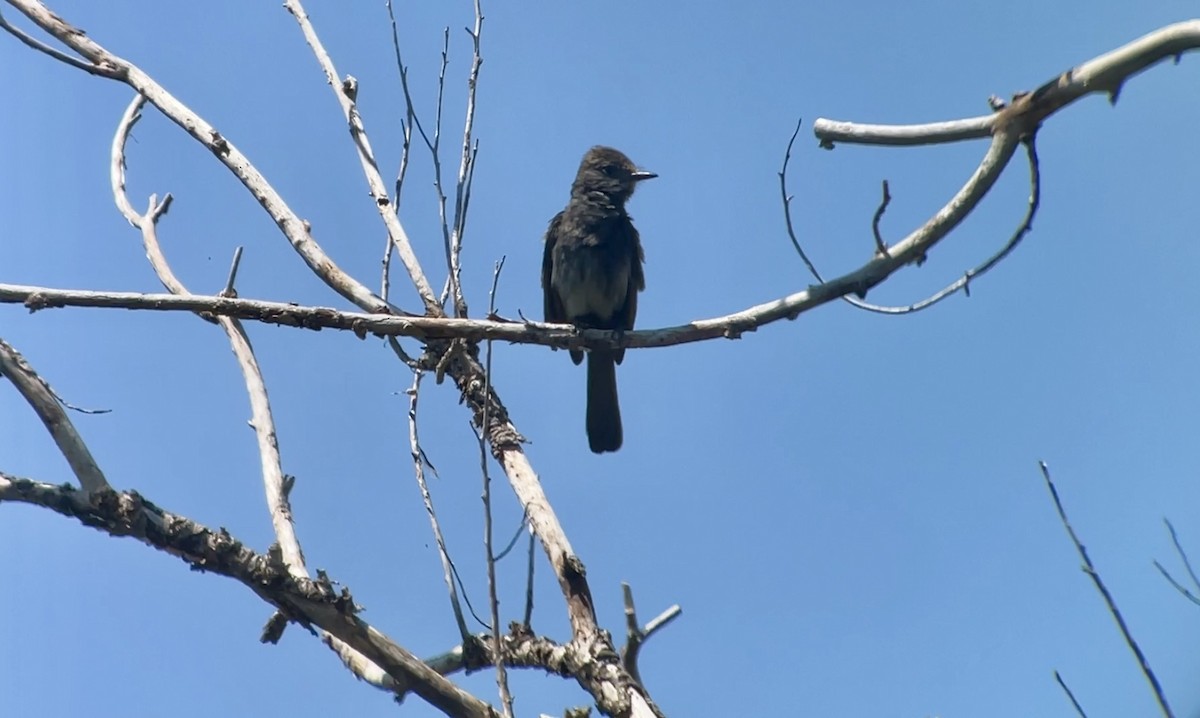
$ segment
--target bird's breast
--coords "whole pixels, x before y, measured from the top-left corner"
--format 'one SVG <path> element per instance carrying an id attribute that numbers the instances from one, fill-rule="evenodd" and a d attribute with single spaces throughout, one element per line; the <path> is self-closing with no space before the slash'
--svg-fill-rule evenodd
<path id="1" fill-rule="evenodd" d="M 562 302 L 564 312 L 571 321 L 600 328 L 618 328 L 607 326 L 623 308 L 627 300 L 633 257 L 631 250 L 612 243 L 598 242 L 556 245 L 552 273 L 552 283 Z"/>

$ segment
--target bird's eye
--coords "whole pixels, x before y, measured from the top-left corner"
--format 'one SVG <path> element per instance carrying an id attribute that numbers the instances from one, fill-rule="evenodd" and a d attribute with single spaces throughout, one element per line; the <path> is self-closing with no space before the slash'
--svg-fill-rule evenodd
<path id="1" fill-rule="evenodd" d="M 617 170 L 616 166 L 612 165 L 605 165 L 602 170 L 607 176 L 611 177 L 617 175 Z"/>

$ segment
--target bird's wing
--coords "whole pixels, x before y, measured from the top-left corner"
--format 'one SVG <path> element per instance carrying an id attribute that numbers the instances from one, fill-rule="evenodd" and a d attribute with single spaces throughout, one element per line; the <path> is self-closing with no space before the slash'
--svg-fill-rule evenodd
<path id="1" fill-rule="evenodd" d="M 560 298 L 552 283 L 553 255 L 559 232 L 563 213 L 559 211 L 550 222 L 544 240 L 544 247 L 541 282 L 544 296 L 544 321 L 554 323 L 568 323 Z"/>
<path id="2" fill-rule="evenodd" d="M 644 256 L 638 232 L 630 220 L 625 223 L 631 235 L 632 243 L 636 250 L 632 259 L 624 304 L 614 315 L 615 328 L 623 330 L 633 330 L 637 312 L 638 293 L 645 287 L 643 266 Z M 623 361 L 625 350 L 620 348 L 614 354 L 615 361 L 619 364 Z"/>
<path id="3" fill-rule="evenodd" d="M 636 250 L 632 259 L 624 306 L 616 312 L 616 328 L 626 330 L 633 330 L 637 311 L 637 294 L 644 289 L 645 285 L 643 266 L 644 256 L 639 233 L 630 220 L 625 223 L 630 235 L 631 243 Z"/>
<path id="4" fill-rule="evenodd" d="M 643 266 L 645 260 L 643 248 L 640 239 L 640 234 L 630 220 L 630 227 L 632 234 L 633 243 L 636 249 L 636 260 L 632 268 L 631 279 L 631 283 L 635 286 L 637 291 L 641 291 L 645 289 L 645 284 Z"/>

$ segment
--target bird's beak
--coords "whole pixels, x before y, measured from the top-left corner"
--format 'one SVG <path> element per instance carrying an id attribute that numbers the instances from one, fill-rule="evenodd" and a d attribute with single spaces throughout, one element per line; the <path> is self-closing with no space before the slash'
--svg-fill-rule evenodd
<path id="1" fill-rule="evenodd" d="M 656 178 L 658 175 L 652 172 L 641 170 L 636 170 L 629 176 L 636 182 L 649 179 Z"/>

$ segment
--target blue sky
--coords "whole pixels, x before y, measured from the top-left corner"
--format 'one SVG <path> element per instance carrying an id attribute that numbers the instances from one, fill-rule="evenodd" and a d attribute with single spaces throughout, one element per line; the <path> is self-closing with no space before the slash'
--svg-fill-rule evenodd
<path id="1" fill-rule="evenodd" d="M 630 581 L 645 620 L 676 601 L 685 613 L 643 650 L 642 677 L 669 715 L 1011 716 L 1072 714 L 1051 673 L 1058 668 L 1092 715 L 1153 715 L 1153 699 L 1059 524 L 1035 463 L 1047 460 L 1072 518 L 1181 717 L 1200 715 L 1195 639 L 1200 613 L 1154 572 L 1155 557 L 1181 573 L 1161 520 L 1169 516 L 1200 559 L 1196 304 L 1200 97 L 1194 56 L 1131 81 L 1115 109 L 1093 96 L 1051 119 L 1040 134 L 1043 206 L 1023 247 L 964 296 L 917 315 L 890 319 L 834 304 L 734 340 L 631 352 L 618 372 L 627 441 L 618 455 L 592 456 L 583 435 L 583 373 L 562 354 L 531 346 L 495 346 L 494 379 L 590 578 L 603 624 L 621 634 L 620 581 Z M 1195 11 L 1194 3 L 901 3 L 487 3 L 477 131 L 481 147 L 464 253 L 464 282 L 474 313 L 485 310 L 493 262 L 506 255 L 497 304 L 502 315 L 540 316 L 540 237 L 589 145 L 612 144 L 658 175 L 630 204 L 648 256 L 638 327 L 660 327 L 727 313 L 807 287 L 810 280 L 785 235 L 776 174 L 796 118 L 806 121 L 791 169 L 797 231 L 810 254 L 830 276 L 856 267 L 871 255 L 870 221 L 884 177 L 895 196 L 882 230 L 896 240 L 933 213 L 970 173 L 986 147 L 979 142 L 929 148 L 819 150 L 809 128 L 816 117 L 903 124 L 984 114 L 987 96 L 1034 88 L 1057 73 Z M 395 715 L 389 697 L 354 681 L 318 641 L 293 627 L 276 648 L 256 641 L 270 610 L 244 587 L 28 506 L 0 510 L 0 701 L 7 715 L 114 715 L 171 704 L 174 715 Z M 308 563 L 350 586 L 373 624 L 422 656 L 449 649 L 456 633 L 407 452 L 407 373 L 380 343 L 343 333 L 249 327 L 270 390 Z M 112 483 L 264 548 L 272 541 L 242 382 L 221 332 L 189 316 L 92 310 L 26 311 L 0 305 L 0 330 L 69 402 L 113 411 L 74 419 Z M 291 17 L 275 2 L 154 3 L 56 1 L 51 8 L 154 76 L 257 163 L 342 267 L 377 287 L 383 235 L 337 106 Z M 1 36 L 0 282 L 158 292 L 135 233 L 111 205 L 108 144 L 131 91 L 57 63 Z M 218 292 L 235 246 L 244 245 L 241 296 L 347 307 L 309 273 L 254 201 L 208 153 L 150 109 L 129 148 L 129 193 L 136 207 L 152 192 L 176 195 L 160 234 L 176 271 L 194 292 Z M 383 2 L 308 2 L 308 10 L 341 73 L 358 77 L 360 109 L 387 176 L 397 166 L 402 109 Z M 453 388 L 426 382 L 420 420 L 426 450 L 441 473 L 433 488 L 454 557 L 477 607 L 485 603 L 476 446 Z M 906 303 L 931 293 L 1004 243 L 1024 209 L 1027 171 L 1016 161 L 986 203 L 919 268 L 907 268 L 869 296 L 878 303 Z M 443 25 L 452 26 L 445 138 L 454 158 L 469 56 L 470 3 L 400 3 L 404 49 L 421 111 L 430 118 Z M 0 392 L 0 469 L 47 482 L 72 479 L 34 414 L 7 388 Z M 428 162 L 415 154 L 401 218 L 436 286 L 444 275 Z M 588 702 L 574 684 L 532 673 L 514 675 L 520 716 Z M 563 640 L 569 632 L 554 580 L 539 560 L 534 628 Z M 501 563 L 503 620 L 520 616 L 525 573 L 521 557 Z M 500 483 L 497 532 L 514 530 L 520 510 Z M 457 680 L 495 701 L 490 673 Z M 397 276 L 394 299 L 415 310 L 415 296 Z M 414 697 L 402 714 L 435 715 Z"/>

